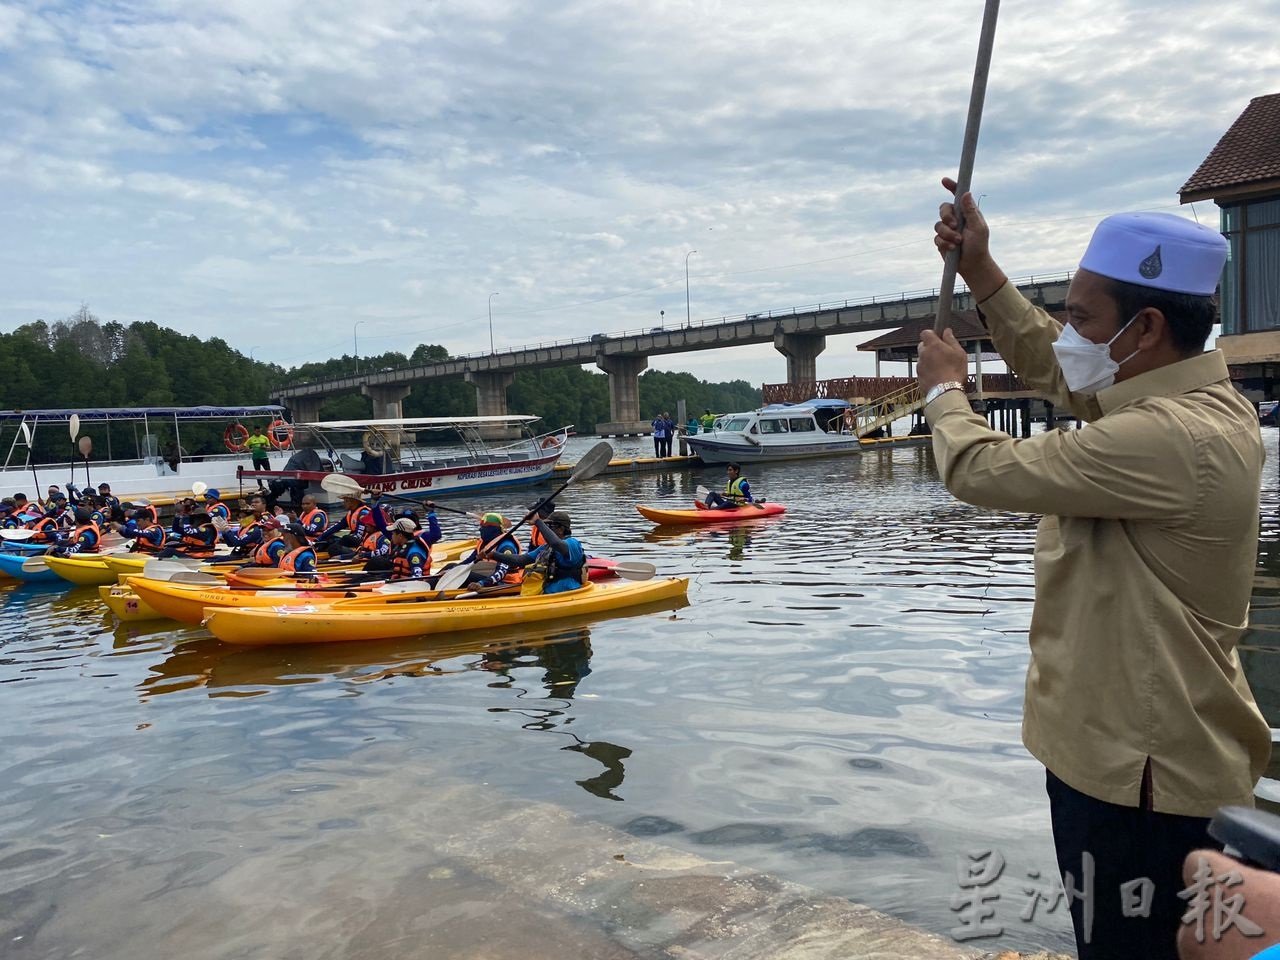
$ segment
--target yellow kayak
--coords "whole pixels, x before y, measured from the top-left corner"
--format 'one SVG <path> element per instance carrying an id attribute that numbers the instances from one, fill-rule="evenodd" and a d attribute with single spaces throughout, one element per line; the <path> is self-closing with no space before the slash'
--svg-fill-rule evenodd
<path id="1" fill-rule="evenodd" d="M 640 581 L 623 581 L 608 586 L 591 582 L 571 592 L 527 597 L 441 601 L 399 602 L 372 609 L 346 600 L 330 604 L 260 609 L 208 608 L 204 625 L 219 639 L 229 643 L 252 645 L 299 644 L 389 639 L 468 630 L 485 629 L 619 611 L 636 606 L 671 600 L 681 607 L 689 584 L 686 577 Z"/>
<path id="2" fill-rule="evenodd" d="M 197 625 L 204 619 L 206 608 L 258 609 L 291 606 L 324 606 L 343 600 L 351 602 L 357 599 L 362 606 L 384 607 L 388 604 L 424 597 L 437 597 L 437 592 L 426 589 L 420 594 L 392 593 L 377 593 L 371 584 L 360 589 L 320 591 L 300 589 L 295 591 L 234 589 L 223 585 L 195 585 L 130 576 L 126 587 L 159 616 Z M 445 599 L 451 599 L 467 591 L 456 590 L 445 593 Z"/>
<path id="3" fill-rule="evenodd" d="M 63 557 L 45 555 L 44 559 L 50 569 L 63 579 L 77 585 L 108 585 L 117 582 L 117 573 L 106 564 L 106 556 L 92 554 L 82 554 Z"/>
<path id="4" fill-rule="evenodd" d="M 127 585 L 117 584 L 113 585 L 100 585 L 98 589 L 100 598 L 118 620 L 128 622 L 164 619 L 163 615 L 147 604 Z"/>

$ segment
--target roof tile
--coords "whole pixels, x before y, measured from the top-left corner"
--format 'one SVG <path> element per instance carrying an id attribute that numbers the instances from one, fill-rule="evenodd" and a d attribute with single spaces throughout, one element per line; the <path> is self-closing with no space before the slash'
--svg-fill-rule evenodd
<path id="1" fill-rule="evenodd" d="M 1195 172 L 1179 191 L 1185 200 L 1187 194 L 1195 194 L 1247 185 L 1256 182 L 1280 179 L 1280 93 L 1254 97 Z"/>

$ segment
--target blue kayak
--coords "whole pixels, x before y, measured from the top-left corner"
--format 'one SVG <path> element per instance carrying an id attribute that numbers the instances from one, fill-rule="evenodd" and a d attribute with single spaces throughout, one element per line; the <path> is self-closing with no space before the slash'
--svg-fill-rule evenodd
<path id="1" fill-rule="evenodd" d="M 22 569 L 25 563 L 36 558 L 28 554 L 0 552 L 0 572 L 13 578 L 28 582 L 46 583 L 51 582 L 61 582 L 61 578 L 45 564 L 41 563 L 39 571 L 30 571 Z"/>
<path id="2" fill-rule="evenodd" d="M 28 541 L 22 541 L 0 540 L 0 553 L 7 553 L 20 554 L 28 556 L 43 554 L 51 544 L 45 543 L 35 543 Z"/>

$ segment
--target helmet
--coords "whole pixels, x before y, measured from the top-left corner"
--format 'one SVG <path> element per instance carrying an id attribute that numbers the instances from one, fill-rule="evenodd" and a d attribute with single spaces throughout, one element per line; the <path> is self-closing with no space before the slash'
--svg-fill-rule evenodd
<path id="1" fill-rule="evenodd" d="M 208 488 L 205 493 L 205 500 L 216 500 L 220 498 L 220 491 L 213 488 Z"/>

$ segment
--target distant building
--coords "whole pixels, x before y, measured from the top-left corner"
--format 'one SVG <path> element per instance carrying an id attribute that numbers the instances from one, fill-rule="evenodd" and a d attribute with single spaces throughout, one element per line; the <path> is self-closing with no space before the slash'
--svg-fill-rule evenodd
<path id="1" fill-rule="evenodd" d="M 1224 352 L 1233 379 L 1253 400 L 1280 399 L 1280 92 L 1253 99 L 1179 192 L 1182 203 L 1210 199 L 1220 207 L 1221 230 L 1230 243 L 1230 253 L 1221 288 L 1222 332 L 1215 345 Z"/>

